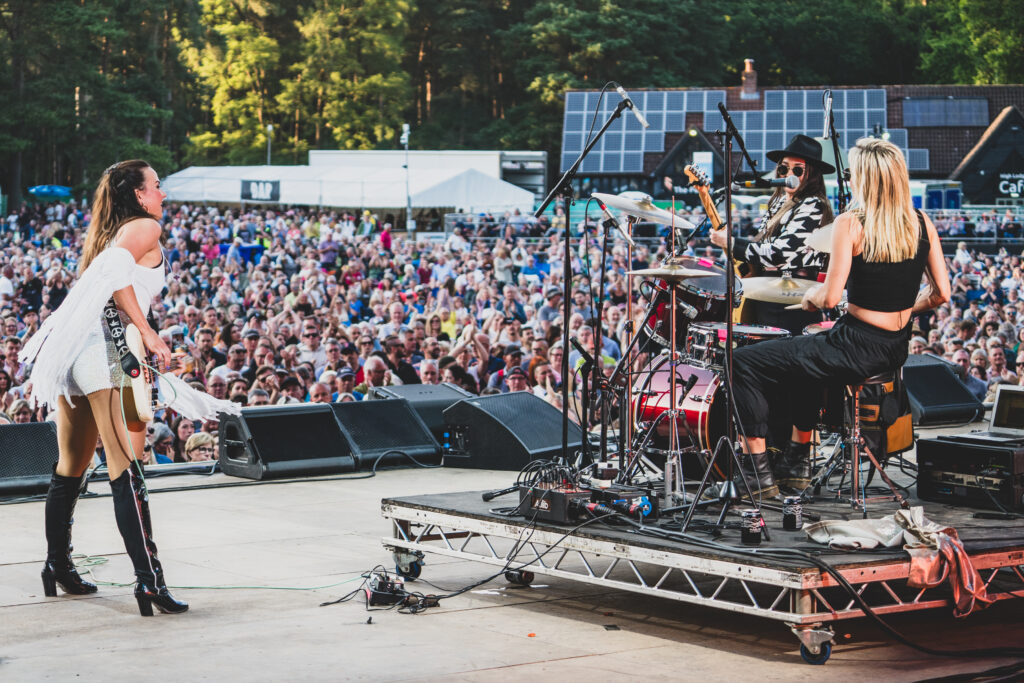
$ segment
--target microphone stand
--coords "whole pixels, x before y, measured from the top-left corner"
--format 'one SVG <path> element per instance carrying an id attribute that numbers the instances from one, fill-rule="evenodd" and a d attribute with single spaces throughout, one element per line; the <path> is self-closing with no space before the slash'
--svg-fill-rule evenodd
<path id="1" fill-rule="evenodd" d="M 735 127 L 728 111 L 724 103 L 719 101 L 718 107 L 720 112 L 727 127 L 727 135 L 730 130 L 735 131 L 735 139 L 741 153 L 751 169 L 753 175 L 757 176 L 756 162 L 752 158 L 746 149 L 744 140 Z M 727 187 L 726 192 L 727 208 L 727 215 L 731 210 L 731 184 L 736 181 L 742 169 L 742 163 L 736 170 L 736 174 L 732 178 Z M 726 158 L 726 171 L 725 176 L 730 178 L 731 158 Z"/>
<path id="2" fill-rule="evenodd" d="M 838 215 L 844 212 L 849 200 L 846 184 L 845 173 L 842 167 L 841 156 L 841 152 L 839 144 L 839 135 L 835 129 L 834 120 L 834 113 L 831 104 L 832 95 L 830 89 L 825 96 L 829 101 L 827 108 L 828 114 L 826 122 L 827 130 L 831 139 L 833 149 L 837 180 L 837 203 Z"/>
<path id="3" fill-rule="evenodd" d="M 734 480 L 735 473 L 740 472 L 740 480 L 752 505 L 760 511 L 760 506 L 742 472 L 741 464 L 736 449 L 735 407 L 733 391 L 733 313 L 731 305 L 734 301 L 735 273 L 730 264 L 733 241 L 731 181 L 726 185 L 725 202 L 725 213 L 726 239 L 725 256 L 727 272 L 726 285 L 726 300 L 729 304 L 726 311 L 726 334 L 724 360 L 726 404 L 727 408 L 726 435 L 721 438 L 714 450 L 693 501 L 689 505 L 680 530 L 685 533 L 698 506 L 720 503 L 722 507 L 716 526 L 722 527 L 730 506 L 741 502 Z M 723 103 L 718 103 L 727 129 L 717 134 L 724 135 L 725 165 L 725 178 L 732 178 L 732 151 L 734 139 L 738 141 L 738 146 L 746 154 L 744 142 Z M 727 452 L 726 467 L 726 480 L 720 487 L 716 500 L 702 502 L 700 498 L 709 485 L 712 472 L 722 452 Z M 768 540 L 767 528 L 763 525 L 762 530 Z"/>
<path id="4" fill-rule="evenodd" d="M 632 107 L 632 101 L 623 99 L 619 103 L 598 132 L 588 143 L 579 156 L 553 187 L 535 212 L 535 217 L 539 218 L 555 198 L 560 197 L 564 200 L 565 214 L 565 224 L 563 266 L 563 324 L 562 399 L 562 457 L 566 463 L 570 462 L 568 451 L 569 415 L 569 388 L 570 371 L 568 358 L 570 345 L 569 336 L 569 320 L 571 313 L 572 268 L 570 207 L 574 199 L 572 183 L 582 162 L 616 119 L 620 117 L 625 109 Z M 589 430 L 582 424 L 584 443 L 587 443 Z"/>

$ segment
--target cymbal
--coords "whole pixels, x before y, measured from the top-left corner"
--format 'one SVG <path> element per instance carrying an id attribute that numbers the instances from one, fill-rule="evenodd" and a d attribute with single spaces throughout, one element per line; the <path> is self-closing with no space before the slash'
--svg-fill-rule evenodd
<path id="1" fill-rule="evenodd" d="M 647 221 L 667 225 L 672 225 L 686 229 L 691 229 L 695 228 L 694 224 L 670 212 L 659 208 L 653 204 L 649 195 L 640 200 L 622 196 L 595 192 L 592 197 L 608 207 L 615 208 L 630 216 Z"/>
<path id="2" fill-rule="evenodd" d="M 816 280 L 803 279 L 786 276 L 749 277 L 742 280 L 744 296 L 749 299 L 764 302 L 789 304 L 800 301 L 808 290 L 819 284 Z"/>
<path id="3" fill-rule="evenodd" d="M 708 277 L 718 275 L 714 271 L 689 268 L 684 267 L 674 263 L 669 262 L 659 267 L 627 271 L 627 275 L 650 277 L 656 278 L 671 282 L 677 283 L 692 278 Z"/>
<path id="4" fill-rule="evenodd" d="M 812 249 L 819 252 L 827 253 L 831 253 L 831 244 L 834 224 L 830 223 L 815 230 L 806 238 L 805 244 Z"/>

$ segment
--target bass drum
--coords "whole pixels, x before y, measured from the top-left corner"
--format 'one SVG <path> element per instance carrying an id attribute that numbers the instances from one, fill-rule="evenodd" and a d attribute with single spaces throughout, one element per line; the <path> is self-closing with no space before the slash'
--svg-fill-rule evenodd
<path id="1" fill-rule="evenodd" d="M 680 449 L 694 446 L 699 449 L 713 449 L 719 440 L 726 432 L 726 416 L 727 410 L 719 376 L 710 369 L 680 361 L 676 369 L 676 393 L 681 392 L 692 376 L 697 379 L 688 393 L 681 401 L 672 402 L 669 354 L 662 354 L 656 358 L 641 371 L 633 387 L 634 414 L 638 422 L 651 424 L 672 407 L 676 407 L 681 413 L 677 419 Z M 669 443 L 670 422 L 668 418 L 659 420 L 651 442 L 656 448 L 668 449 Z"/>
<path id="2" fill-rule="evenodd" d="M 706 258 L 680 257 L 672 261 L 677 265 L 687 268 L 711 272 L 712 276 L 691 278 L 676 285 L 676 334 L 677 350 L 682 351 L 685 347 L 688 326 L 693 321 L 724 321 L 729 313 L 742 302 L 742 285 L 740 280 L 734 276 L 734 299 L 731 306 L 727 305 L 726 298 L 727 278 L 725 270 Z M 666 281 L 658 280 L 652 285 L 654 308 L 642 325 L 643 335 L 651 342 L 663 348 L 670 347 L 669 337 L 671 325 L 671 287 Z"/>

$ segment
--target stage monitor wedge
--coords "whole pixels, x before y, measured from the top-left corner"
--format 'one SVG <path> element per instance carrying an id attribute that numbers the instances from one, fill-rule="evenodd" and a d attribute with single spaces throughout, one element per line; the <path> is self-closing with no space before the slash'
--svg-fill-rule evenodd
<path id="1" fill-rule="evenodd" d="M 445 466 L 467 468 L 518 471 L 533 460 L 559 457 L 562 453 L 562 415 L 560 411 L 530 392 L 524 391 L 477 397 L 461 401 L 444 410 L 444 420 L 449 429 L 448 446 L 445 450 Z M 582 446 L 582 430 L 570 420 L 568 446 L 571 459 Z"/>
<path id="2" fill-rule="evenodd" d="M 329 404 L 304 403 L 243 408 L 240 416 L 222 414 L 219 429 L 220 465 L 224 474 L 257 480 L 345 473 L 356 470 L 357 462 L 349 441 L 344 434 Z"/>
<path id="3" fill-rule="evenodd" d="M 43 422 L 41 423 L 13 424 L 0 426 L 0 496 L 21 496 L 45 493 L 48 489 L 54 466 L 58 459 L 58 449 L 55 422 Z"/>
<path id="4" fill-rule="evenodd" d="M 983 416 L 984 408 L 953 371 L 950 363 L 940 358 L 922 354 L 910 356 L 903 368 L 903 377 L 910 401 L 914 424 L 924 426 L 970 422 Z"/>
<path id="5" fill-rule="evenodd" d="M 475 395 L 450 382 L 437 385 L 415 384 L 380 387 L 371 388 L 367 396 L 368 399 L 406 399 L 426 425 L 437 442 L 443 445 L 443 436 L 446 429 L 443 415 L 443 411 L 458 401 L 471 397 Z"/>
<path id="6" fill-rule="evenodd" d="M 382 400 L 336 403 L 329 404 L 355 457 L 361 470 L 370 470 L 375 467 L 396 466 L 437 465 L 441 464 L 441 448 L 417 413 L 405 399 L 387 399 Z"/>

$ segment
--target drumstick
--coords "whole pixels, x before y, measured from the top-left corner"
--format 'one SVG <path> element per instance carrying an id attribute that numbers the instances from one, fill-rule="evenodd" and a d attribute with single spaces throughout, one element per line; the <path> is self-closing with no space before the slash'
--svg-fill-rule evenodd
<path id="1" fill-rule="evenodd" d="M 796 304 L 787 305 L 784 310 L 801 310 L 802 308 L 802 304 L 800 303 L 796 303 Z"/>

